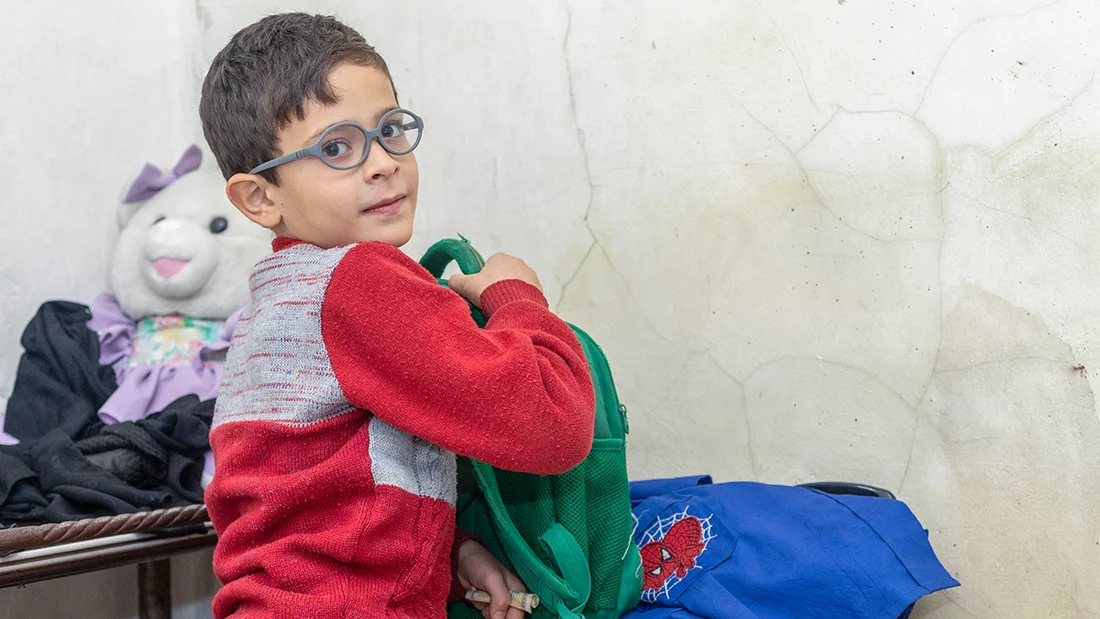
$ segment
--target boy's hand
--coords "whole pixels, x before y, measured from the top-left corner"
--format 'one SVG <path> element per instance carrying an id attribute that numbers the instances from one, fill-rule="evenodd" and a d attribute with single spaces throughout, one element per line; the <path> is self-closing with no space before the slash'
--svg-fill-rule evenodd
<path id="1" fill-rule="evenodd" d="M 480 272 L 473 275 L 456 274 L 449 279 L 449 287 L 475 305 L 481 307 L 480 299 L 482 292 L 497 282 L 514 279 L 523 281 L 536 287 L 541 291 L 542 289 L 536 274 L 525 262 L 518 258 L 504 254 L 496 254 L 490 257 Z"/>
<path id="2" fill-rule="evenodd" d="M 525 585 L 490 553 L 483 545 L 475 540 L 467 540 L 460 546 L 457 556 L 459 582 L 464 589 L 476 588 L 489 593 L 491 597 L 491 603 L 473 603 L 486 619 L 523 619 L 524 611 L 509 607 L 511 596 L 509 591 L 527 592 Z"/>

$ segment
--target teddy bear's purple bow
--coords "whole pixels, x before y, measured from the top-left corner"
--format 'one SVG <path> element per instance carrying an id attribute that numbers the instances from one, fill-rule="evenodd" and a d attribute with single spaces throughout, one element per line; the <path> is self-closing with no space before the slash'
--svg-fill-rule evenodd
<path id="1" fill-rule="evenodd" d="M 170 185 L 184 175 L 197 169 L 201 162 L 203 152 L 195 145 L 191 145 L 183 154 L 175 166 L 169 172 L 164 172 L 151 164 L 146 164 L 124 198 L 123 203 L 133 203 L 145 201 Z"/>

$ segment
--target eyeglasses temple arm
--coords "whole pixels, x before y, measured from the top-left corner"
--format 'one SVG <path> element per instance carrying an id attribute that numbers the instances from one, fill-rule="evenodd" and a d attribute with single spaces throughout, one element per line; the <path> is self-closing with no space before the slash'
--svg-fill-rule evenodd
<path id="1" fill-rule="evenodd" d="M 269 161 L 258 166 L 252 169 L 248 174 L 256 174 L 290 162 L 295 161 L 309 155 L 312 148 L 305 148 Z"/>

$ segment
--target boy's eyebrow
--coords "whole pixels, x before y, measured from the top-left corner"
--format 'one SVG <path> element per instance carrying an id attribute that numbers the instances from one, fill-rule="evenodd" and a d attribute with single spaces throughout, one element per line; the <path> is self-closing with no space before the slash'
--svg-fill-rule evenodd
<path id="1" fill-rule="evenodd" d="M 336 124 L 343 122 L 349 122 L 349 119 L 345 119 L 330 124 L 319 129 L 306 138 L 301 146 L 303 148 L 307 148 L 316 142 L 326 130 Z M 391 111 L 399 108 L 395 105 L 389 105 L 379 109 L 374 115 L 376 125 L 378 119 L 379 121 L 382 116 Z"/>
<path id="2" fill-rule="evenodd" d="M 341 122 L 346 122 L 346 119 L 323 127 L 319 129 L 306 138 L 301 145 L 301 148 L 307 148 L 313 145 L 321 136 L 325 132 L 332 126 Z"/>

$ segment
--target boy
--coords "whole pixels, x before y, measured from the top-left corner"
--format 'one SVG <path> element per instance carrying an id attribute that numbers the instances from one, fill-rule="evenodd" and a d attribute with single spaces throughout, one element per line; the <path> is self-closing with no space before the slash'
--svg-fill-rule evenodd
<path id="1" fill-rule="evenodd" d="M 268 17 L 238 32 L 214 60 L 204 82 L 200 110 L 205 135 L 226 179 L 228 199 L 249 219 L 276 232 L 275 254 L 256 265 L 251 277 L 252 300 L 236 330 L 226 362 L 211 437 L 218 469 L 205 497 L 219 537 L 213 567 L 224 585 L 213 601 L 215 617 L 445 617 L 445 603 L 470 586 L 489 591 L 493 601 L 481 612 L 492 619 L 519 619 L 521 612 L 507 609 L 508 589 L 524 590 L 523 584 L 468 535 L 455 531 L 456 452 L 509 470 L 556 475 L 574 467 L 587 455 L 593 436 L 594 395 L 582 349 L 568 327 L 548 310 L 535 273 L 518 259 L 497 254 L 478 275 L 452 277 L 448 291 L 398 249 L 410 239 L 417 200 L 418 168 L 413 154 L 423 123 L 414 113 L 400 109 L 386 64 L 358 33 L 330 17 L 289 14 Z M 491 319 L 484 331 L 475 327 L 462 296 L 481 307 Z"/>

